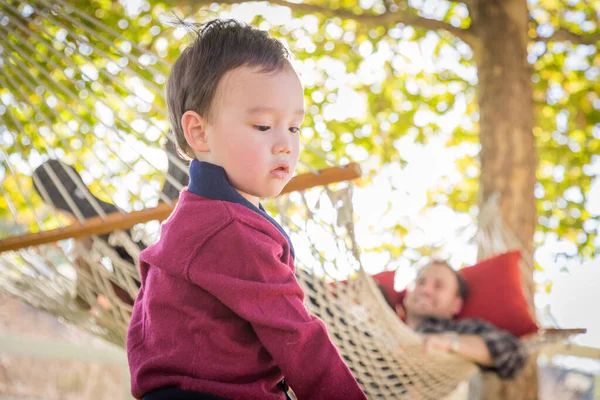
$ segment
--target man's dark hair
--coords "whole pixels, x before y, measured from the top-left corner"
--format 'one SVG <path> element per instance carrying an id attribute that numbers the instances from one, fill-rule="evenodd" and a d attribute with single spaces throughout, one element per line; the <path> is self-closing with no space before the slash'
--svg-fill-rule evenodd
<path id="1" fill-rule="evenodd" d="M 468 284 L 462 275 L 457 271 L 450 266 L 446 261 L 436 259 L 432 259 L 427 265 L 442 265 L 446 267 L 453 273 L 456 278 L 457 282 L 457 294 L 463 301 L 467 299 L 469 292 Z"/>
<path id="2" fill-rule="evenodd" d="M 260 67 L 260 71 L 265 73 L 281 70 L 289 59 L 289 53 L 280 41 L 271 37 L 265 32 L 234 20 L 222 20 L 216 19 L 200 25 L 180 21 L 180 24 L 188 28 L 193 37 L 193 43 L 184 50 L 173 66 L 166 85 L 166 98 L 172 133 L 176 140 L 179 153 L 190 159 L 195 158 L 193 150 L 186 142 L 181 122 L 182 115 L 187 111 L 194 111 L 209 120 L 218 83 L 227 72 L 242 66 Z"/>

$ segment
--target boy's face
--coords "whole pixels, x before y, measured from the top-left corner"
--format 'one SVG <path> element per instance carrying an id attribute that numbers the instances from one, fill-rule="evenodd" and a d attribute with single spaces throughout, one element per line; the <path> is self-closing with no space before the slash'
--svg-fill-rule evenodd
<path id="1" fill-rule="evenodd" d="M 231 185 L 256 206 L 260 198 L 277 196 L 292 177 L 299 158 L 299 128 L 304 116 L 303 88 L 295 72 L 289 64 L 281 70 L 269 73 L 263 73 L 257 68 L 241 67 L 226 73 L 218 85 L 214 101 L 210 120 L 205 120 L 206 143 L 208 151 L 204 152 L 201 159 L 224 167 Z"/>

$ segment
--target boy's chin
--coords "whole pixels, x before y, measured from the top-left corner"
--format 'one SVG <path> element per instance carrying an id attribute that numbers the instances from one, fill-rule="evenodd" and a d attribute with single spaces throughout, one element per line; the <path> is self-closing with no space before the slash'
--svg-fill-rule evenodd
<path id="1" fill-rule="evenodd" d="M 266 187 L 263 187 L 263 191 L 262 189 L 261 192 L 260 198 L 273 198 L 279 196 L 282 192 L 288 182 L 286 180 L 285 184 L 283 183 L 278 183 L 274 184 L 272 181 L 271 184 Z"/>
<path id="2" fill-rule="evenodd" d="M 265 199 L 274 198 L 280 195 L 283 189 L 284 188 L 281 188 L 277 189 L 265 190 L 260 197 Z"/>

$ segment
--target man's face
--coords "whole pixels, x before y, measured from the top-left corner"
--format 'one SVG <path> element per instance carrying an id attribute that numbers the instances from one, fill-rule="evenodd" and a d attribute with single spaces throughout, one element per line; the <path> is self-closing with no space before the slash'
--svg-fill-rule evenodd
<path id="1" fill-rule="evenodd" d="M 404 306 L 407 313 L 421 318 L 425 317 L 452 318 L 459 313 L 463 303 L 458 294 L 458 282 L 456 277 L 447 265 L 439 264 L 430 264 L 423 269 L 419 274 L 412 288 L 408 291 L 404 301 Z"/>
<path id="2" fill-rule="evenodd" d="M 259 198 L 272 197 L 277 196 L 291 178 L 299 158 L 299 127 L 304 117 L 303 96 L 303 88 L 294 70 L 288 65 L 281 70 L 269 73 L 265 73 L 256 68 L 240 67 L 225 74 L 218 86 L 214 106 L 214 116 L 207 126 L 208 143 L 210 148 L 210 157 L 209 161 L 224 168 L 230 182 L 242 195 L 256 205 Z"/>

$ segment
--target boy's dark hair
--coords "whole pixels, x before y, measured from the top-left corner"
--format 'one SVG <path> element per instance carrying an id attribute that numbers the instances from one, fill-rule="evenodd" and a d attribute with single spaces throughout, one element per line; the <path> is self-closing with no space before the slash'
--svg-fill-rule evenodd
<path id="1" fill-rule="evenodd" d="M 265 32 L 234 20 L 223 20 L 215 19 L 203 24 L 197 25 L 180 21 L 192 34 L 194 38 L 193 43 L 183 51 L 173 66 L 166 87 L 166 97 L 171 130 L 176 140 L 179 153 L 190 160 L 195 158 L 193 150 L 186 142 L 181 122 L 182 115 L 187 111 L 191 110 L 209 119 L 217 87 L 224 74 L 233 69 L 244 66 L 261 67 L 261 71 L 267 73 L 282 69 L 290 55 L 281 42 L 271 37 Z"/>
<path id="2" fill-rule="evenodd" d="M 457 294 L 463 301 L 467 299 L 469 293 L 468 284 L 464 278 L 459 272 L 454 269 L 445 261 L 437 259 L 433 259 L 426 265 L 442 265 L 446 267 L 453 273 L 456 278 L 457 282 Z"/>

